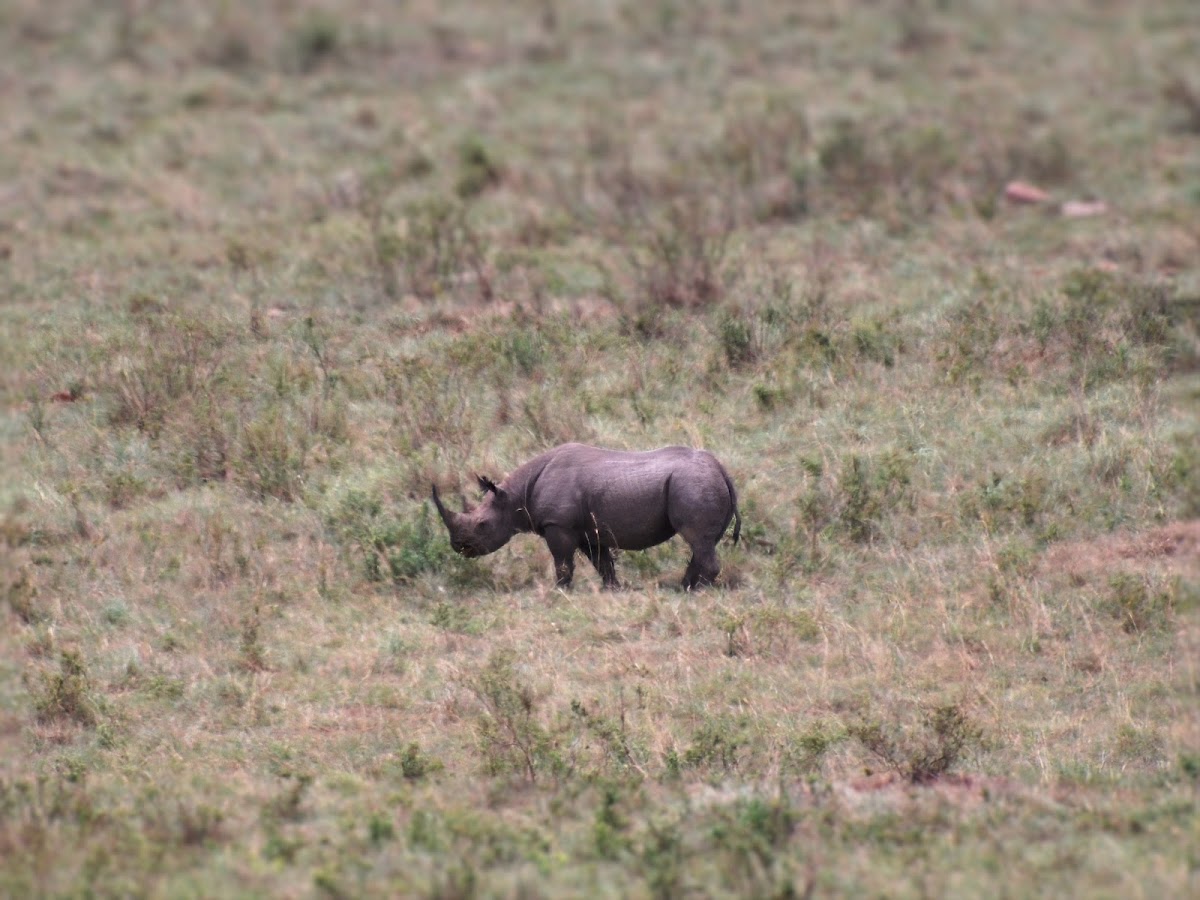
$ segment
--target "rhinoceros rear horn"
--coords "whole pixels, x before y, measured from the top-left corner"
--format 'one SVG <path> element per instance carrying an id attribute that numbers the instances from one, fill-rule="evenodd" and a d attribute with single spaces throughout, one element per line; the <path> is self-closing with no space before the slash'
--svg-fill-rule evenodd
<path id="1" fill-rule="evenodd" d="M 498 495 L 502 493 L 500 488 L 490 479 L 482 475 L 477 475 L 478 482 L 482 490 L 493 493 Z"/>

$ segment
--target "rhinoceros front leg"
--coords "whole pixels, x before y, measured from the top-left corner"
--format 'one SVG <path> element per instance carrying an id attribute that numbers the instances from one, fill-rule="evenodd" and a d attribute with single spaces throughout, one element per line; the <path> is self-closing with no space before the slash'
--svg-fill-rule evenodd
<path id="1" fill-rule="evenodd" d="M 544 531 L 544 536 L 554 561 L 556 580 L 556 586 L 562 588 L 569 588 L 572 582 L 574 569 L 574 557 L 578 544 L 573 535 L 567 531 L 556 527 L 549 527 Z"/>

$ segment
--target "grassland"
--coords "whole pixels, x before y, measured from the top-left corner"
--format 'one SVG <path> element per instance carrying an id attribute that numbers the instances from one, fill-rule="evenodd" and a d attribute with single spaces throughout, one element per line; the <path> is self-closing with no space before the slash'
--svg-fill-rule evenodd
<path id="1" fill-rule="evenodd" d="M 1200 12 L 1192 0 L 1036 3 L 516 2 L 13 3 L 0 7 L 0 894 L 8 896 L 1195 896 L 1200 887 Z M 555 592 L 545 545 L 527 537 L 480 561 L 454 557 L 426 501 L 430 481 L 469 493 L 473 471 L 497 476 L 564 439 L 635 449 L 682 442 L 716 451 L 738 483 L 745 525 L 740 546 L 722 545 L 724 586 L 692 595 L 672 589 L 687 559 L 675 544 L 618 559 L 626 590 L 607 593 L 581 564 L 574 592 Z M 1014 179 L 1048 192 L 1037 205 L 1004 199 Z M 1103 201 L 1101 215 L 1065 216 L 1066 201 Z"/>

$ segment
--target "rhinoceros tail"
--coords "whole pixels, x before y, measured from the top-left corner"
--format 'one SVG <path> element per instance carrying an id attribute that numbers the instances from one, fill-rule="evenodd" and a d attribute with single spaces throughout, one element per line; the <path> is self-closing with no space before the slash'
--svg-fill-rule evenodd
<path id="1" fill-rule="evenodd" d="M 738 506 L 737 492 L 728 473 L 722 468 L 722 473 L 724 477 L 733 507 L 734 530 L 732 536 L 732 542 L 735 546 L 740 539 L 741 522 L 741 518 Z"/>

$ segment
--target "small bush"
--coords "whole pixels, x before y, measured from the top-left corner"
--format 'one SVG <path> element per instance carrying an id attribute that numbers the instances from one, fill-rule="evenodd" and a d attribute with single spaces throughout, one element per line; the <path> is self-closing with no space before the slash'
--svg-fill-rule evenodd
<path id="1" fill-rule="evenodd" d="M 240 656 L 238 662 L 238 667 L 245 671 L 252 672 L 259 672 L 267 669 L 266 652 L 261 640 L 262 617 L 260 605 L 256 602 L 242 618 L 239 645 Z"/>
<path id="2" fill-rule="evenodd" d="M 301 491 L 311 439 L 309 431 L 296 423 L 281 404 L 275 403 L 260 412 L 243 427 L 233 463 L 235 478 L 254 496 L 260 499 L 272 497 L 285 501 L 295 500 Z"/>
<path id="3" fill-rule="evenodd" d="M 514 329 L 497 336 L 499 356 L 509 362 L 518 373 L 527 377 L 533 374 L 537 368 L 548 356 L 547 340 L 540 330 L 528 329 Z"/>
<path id="4" fill-rule="evenodd" d="M 896 507 L 912 502 L 911 479 L 912 460 L 908 455 L 897 452 L 885 453 L 873 466 L 855 454 L 841 477 L 841 495 L 838 517 L 842 527 L 851 539 L 860 543 L 868 543 L 878 536 L 883 517 Z"/>
<path id="5" fill-rule="evenodd" d="M 728 720 L 710 720 L 701 725 L 693 734 L 692 742 L 683 754 L 682 763 L 686 768 L 717 769 L 726 773 L 736 771 L 739 765 L 739 751 L 743 749 L 745 739 L 740 727 Z"/>
<path id="6" fill-rule="evenodd" d="M 487 145 L 478 137 L 469 137 L 460 144 L 458 152 L 460 169 L 455 191 L 461 199 L 466 200 L 473 198 L 499 183 L 501 179 L 501 167 L 489 150 Z"/>
<path id="7" fill-rule="evenodd" d="M 800 773 L 806 773 L 818 769 L 826 753 L 836 744 L 846 738 L 846 732 L 840 725 L 817 721 L 796 737 L 787 755 L 788 762 Z"/>
<path id="8" fill-rule="evenodd" d="M 1006 524 L 1034 528 L 1044 519 L 1046 510 L 1054 508 L 1059 501 L 1052 491 L 1051 486 L 1043 474 L 1035 472 L 1022 475 L 1009 475 L 994 473 L 990 479 L 980 483 L 975 491 L 963 493 L 960 498 L 960 506 L 963 516 L 971 520 L 983 520 L 991 529 Z"/>
<path id="9" fill-rule="evenodd" d="M 719 811 L 717 821 L 711 826 L 711 839 L 714 850 L 732 863 L 732 874 L 740 879 L 746 894 L 756 896 L 790 896 L 793 889 L 786 877 L 776 870 L 777 862 L 784 853 L 793 836 L 801 816 L 782 792 L 779 797 L 771 799 L 756 796 L 736 802 L 728 808 Z"/>
<path id="10" fill-rule="evenodd" d="M 653 897 L 665 900 L 684 895 L 686 862 L 684 838 L 678 823 L 650 823 L 644 834 L 637 860 L 638 868 L 645 879 Z"/>
<path id="11" fill-rule="evenodd" d="M 164 802 L 146 805 L 142 815 L 142 824 L 147 835 L 158 845 L 181 847 L 201 847 L 218 842 L 226 837 L 225 816 L 221 810 L 206 804 L 194 804 L 178 798 Z"/>
<path id="12" fill-rule="evenodd" d="M 887 331 L 882 322 L 876 320 L 855 322 L 851 329 L 851 338 L 856 352 L 861 358 L 879 363 L 890 369 L 895 363 L 895 356 L 899 346 L 898 338 Z"/>
<path id="13" fill-rule="evenodd" d="M 387 815 L 379 813 L 373 813 L 368 822 L 368 839 L 373 847 L 378 847 L 394 839 L 396 834 L 395 826 L 393 820 Z"/>
<path id="14" fill-rule="evenodd" d="M 882 171 L 882 163 L 876 159 L 867 134 L 861 125 L 851 120 L 843 119 L 835 123 L 833 131 L 818 145 L 817 156 L 821 171 L 831 190 L 851 201 L 858 212 L 865 212 L 875 203 Z"/>
<path id="15" fill-rule="evenodd" d="M 108 604 L 102 609 L 101 614 L 104 622 L 115 627 L 123 627 L 129 624 L 131 620 L 131 615 L 129 607 L 123 600 L 114 600 Z"/>
<path id="16" fill-rule="evenodd" d="M 38 599 L 38 590 L 28 568 L 23 567 L 14 573 L 5 576 L 4 593 L 7 603 L 14 614 L 25 625 L 36 625 L 50 617 Z"/>
<path id="17" fill-rule="evenodd" d="M 599 760 L 601 768 L 624 774 L 635 772 L 641 775 L 644 771 L 641 763 L 645 750 L 636 744 L 628 726 L 623 692 L 620 699 L 619 713 L 614 719 L 588 710 L 580 700 L 573 700 L 570 706 L 572 717 L 582 728 L 589 741 L 599 752 Z"/>
<path id="18" fill-rule="evenodd" d="M 292 67 L 305 74 L 315 71 L 321 64 L 337 55 L 341 48 L 343 39 L 341 23 L 330 12 L 318 10 L 310 10 L 300 22 L 294 26 L 289 35 L 288 50 L 289 61 Z"/>
<path id="19" fill-rule="evenodd" d="M 1182 76 L 1177 75 L 1168 79 L 1163 88 L 1162 95 L 1172 109 L 1181 130 L 1200 135 L 1200 87 Z"/>
<path id="20" fill-rule="evenodd" d="M 422 751 L 416 742 L 410 742 L 404 749 L 399 758 L 399 771 L 403 778 L 409 781 L 417 781 L 444 770 L 444 763 Z"/>
<path id="21" fill-rule="evenodd" d="M 1163 759 L 1165 743 L 1160 731 L 1153 728 L 1140 728 L 1130 723 L 1123 723 L 1117 730 L 1113 748 L 1116 756 L 1124 761 L 1156 764 Z"/>
<path id="22" fill-rule="evenodd" d="M 821 636 L 820 627 L 810 612 L 802 608 L 791 608 L 781 605 L 772 604 L 755 608 L 748 618 L 748 627 L 756 651 L 763 652 L 778 648 L 780 652 L 790 652 L 794 644 L 815 641 Z"/>
<path id="23" fill-rule="evenodd" d="M 205 37 L 205 44 L 199 52 L 200 61 L 208 64 L 233 71 L 241 71 L 249 68 L 254 61 L 255 54 L 254 35 L 256 29 L 253 20 L 241 10 L 224 4 L 217 13 Z"/>
<path id="24" fill-rule="evenodd" d="M 644 234 L 646 254 L 631 249 L 629 256 L 638 274 L 640 286 L 651 301 L 673 308 L 695 308 L 708 306 L 720 299 L 724 292 L 722 270 L 733 225 L 720 210 L 714 210 L 698 197 L 688 197 L 676 201 L 667 207 L 662 218 L 650 226 Z"/>
<path id="25" fill-rule="evenodd" d="M 788 346 L 795 346 L 802 338 L 802 325 L 812 314 L 800 298 L 796 297 L 790 283 L 781 276 L 773 276 L 764 284 L 754 284 L 749 289 L 750 298 L 739 307 L 724 311 L 717 320 L 717 335 L 728 366 L 735 369 L 771 359 Z"/>
<path id="26" fill-rule="evenodd" d="M 636 297 L 632 305 L 633 311 L 646 308 L 701 309 L 717 303 L 726 295 L 725 263 L 736 222 L 736 209 L 727 192 L 729 177 L 718 172 L 699 171 L 664 177 L 654 177 L 637 172 L 627 161 L 612 171 L 602 173 L 599 186 L 609 202 L 600 214 L 601 224 L 615 245 L 621 249 Z"/>
<path id="27" fill-rule="evenodd" d="M 476 722 L 476 730 L 485 771 L 490 775 L 519 773 L 530 782 L 536 781 L 539 775 L 558 766 L 558 757 L 554 742 L 545 728 L 538 722 L 536 714 L 537 699 L 532 689 L 518 678 L 511 653 L 499 651 L 492 654 L 485 666 L 470 679 L 467 686 L 481 704 L 482 710 Z"/>
<path id="28" fill-rule="evenodd" d="M 375 549 L 385 555 L 391 579 L 396 582 L 410 579 L 423 572 L 440 570 L 445 567 L 451 552 L 445 539 L 435 525 L 428 504 L 422 504 L 420 517 L 414 522 L 397 522 L 390 528 L 385 528 L 375 535 Z"/>
<path id="29" fill-rule="evenodd" d="M 1175 606 L 1176 592 L 1171 585 L 1157 590 L 1142 576 L 1123 573 L 1112 577 L 1109 582 L 1109 592 L 1103 603 L 1103 608 L 1114 618 L 1120 621 L 1124 631 L 1131 634 L 1140 633 L 1165 627 L 1169 621 Z"/>
<path id="30" fill-rule="evenodd" d="M 154 437 L 160 434 L 166 421 L 179 406 L 189 403 L 195 398 L 207 396 L 216 383 L 222 360 L 221 348 L 224 338 L 216 329 L 195 320 L 174 318 L 162 321 L 154 320 L 138 336 L 137 344 L 116 355 L 114 368 L 99 392 L 109 397 L 108 417 L 111 425 L 132 426 Z"/>
<path id="31" fill-rule="evenodd" d="M 392 265 L 398 262 L 404 274 L 408 291 L 421 299 L 432 300 L 472 279 L 477 296 L 483 303 L 493 299 L 492 278 L 487 266 L 484 241 L 471 224 L 465 206 L 439 198 L 430 198 L 406 206 L 402 213 L 403 230 L 383 252 L 383 265 Z"/>
<path id="32" fill-rule="evenodd" d="M 481 625 L 473 619 L 470 608 L 462 603 L 441 601 L 434 608 L 430 621 L 435 627 L 448 631 L 466 634 L 479 634 L 482 630 Z"/>
<path id="33" fill-rule="evenodd" d="M 170 430 L 162 435 L 166 468 L 179 486 L 190 487 L 214 481 L 223 481 L 228 477 L 238 431 L 236 413 L 220 404 L 215 398 L 200 397 L 186 420 L 174 424 Z"/>
<path id="34" fill-rule="evenodd" d="M 878 722 L 861 723 L 848 727 L 848 733 L 862 743 L 865 748 L 889 767 L 913 783 L 928 783 L 944 775 L 959 762 L 965 753 L 981 744 L 982 732 L 956 704 L 936 706 L 923 712 L 921 724 L 916 728 L 886 726 Z"/>
<path id="35" fill-rule="evenodd" d="M 993 306 L 986 297 L 975 297 L 953 308 L 948 315 L 936 355 L 943 368 L 947 380 L 952 384 L 966 384 L 977 387 L 1000 338 L 1001 329 Z"/>
<path id="36" fill-rule="evenodd" d="M 384 367 L 385 397 L 394 409 L 395 421 L 394 430 L 404 452 L 414 452 L 432 445 L 441 448 L 455 447 L 463 456 L 468 455 L 477 414 L 478 380 L 473 377 L 466 361 L 450 360 L 445 366 L 431 365 L 428 360 L 414 357 L 392 361 Z M 428 487 L 422 478 L 422 492 Z"/>
<path id="37" fill-rule="evenodd" d="M 276 826 L 285 822 L 297 822 L 305 816 L 304 802 L 309 789 L 313 785 L 314 777 L 309 773 L 281 772 L 282 788 L 278 794 L 267 801 L 261 809 L 261 817 L 264 824 Z"/>
<path id="38" fill-rule="evenodd" d="M 94 726 L 99 718 L 98 701 L 81 655 L 78 650 L 66 649 L 61 652 L 59 672 L 42 674 L 40 682 L 34 689 L 34 705 L 39 721 L 47 722 L 63 719 L 71 720 L 83 725 Z"/>
<path id="39" fill-rule="evenodd" d="M 1060 185 L 1069 184 L 1078 166 L 1071 152 L 1071 142 L 1057 131 L 1047 130 L 1008 145 L 1006 155 L 1006 177 L 1024 179 L 1043 185 Z"/>
<path id="40" fill-rule="evenodd" d="M 592 828 L 592 839 L 596 854 L 601 859 L 613 860 L 625 853 L 632 845 L 627 833 L 631 824 L 619 810 L 621 793 L 618 787 L 612 784 L 604 784 L 602 788 L 601 801 L 595 812 Z"/>
<path id="41" fill-rule="evenodd" d="M 457 559 L 431 513 L 429 504 L 423 503 L 419 510 L 404 518 L 386 514 L 381 499 L 359 490 L 351 490 L 342 499 L 340 504 L 327 519 L 327 523 L 337 534 L 344 548 L 357 555 L 361 563 L 363 575 L 368 581 L 377 582 L 388 580 L 397 583 L 408 581 L 425 572 L 443 571 Z"/>
<path id="42" fill-rule="evenodd" d="M 771 100 L 760 110 L 740 111 L 726 120 L 723 131 L 715 149 L 716 162 L 732 173 L 750 199 L 750 215 L 758 221 L 791 220 L 807 213 L 810 205 L 808 159 L 812 136 L 803 109 L 780 98 Z"/>

